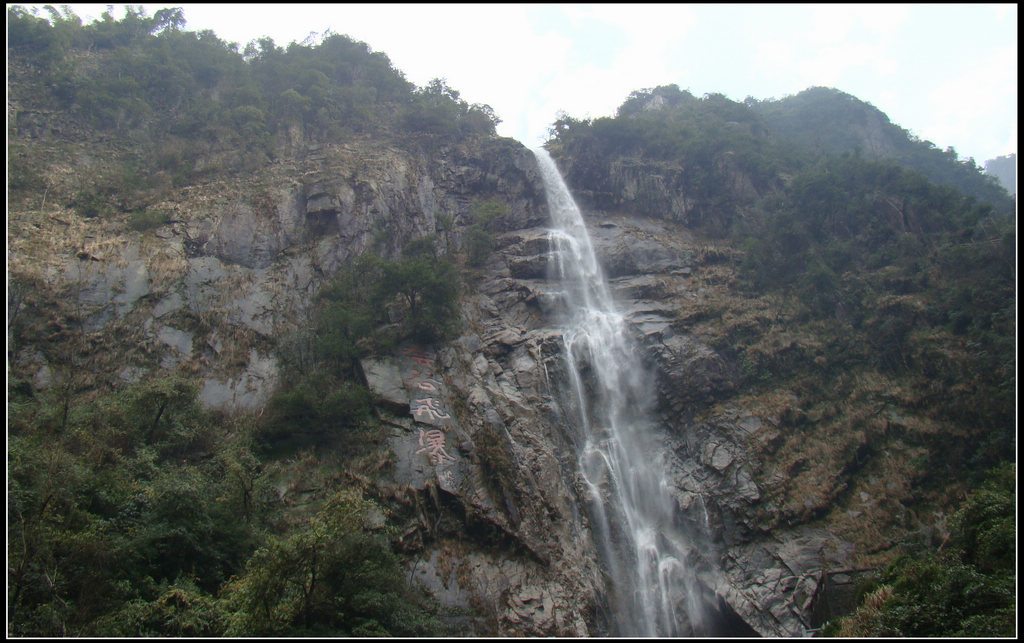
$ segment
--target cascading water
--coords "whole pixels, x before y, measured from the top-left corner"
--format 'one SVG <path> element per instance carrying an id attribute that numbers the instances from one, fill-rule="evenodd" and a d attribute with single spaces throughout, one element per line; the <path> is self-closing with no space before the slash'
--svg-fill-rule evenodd
<path id="1" fill-rule="evenodd" d="M 563 338 L 572 396 L 585 438 L 578 466 L 590 494 L 592 525 L 609 575 L 613 634 L 617 636 L 672 636 L 703 635 L 707 629 L 694 574 L 686 565 L 687 544 L 676 525 L 676 504 L 666 489 L 670 483 L 658 454 L 650 413 L 652 381 L 638 358 L 637 348 L 631 343 L 623 316 L 617 312 L 580 212 L 549 153 L 542 149 L 534 150 L 544 182 L 552 223 L 550 242 L 553 267 L 560 279 L 565 307 Z"/>

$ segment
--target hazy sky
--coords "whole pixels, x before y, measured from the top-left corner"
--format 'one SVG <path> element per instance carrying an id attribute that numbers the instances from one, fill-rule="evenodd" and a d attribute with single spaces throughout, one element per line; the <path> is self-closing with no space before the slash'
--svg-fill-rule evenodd
<path id="1" fill-rule="evenodd" d="M 734 100 L 780 98 L 813 86 L 831 86 L 874 104 L 899 125 L 942 148 L 953 146 L 962 158 L 972 157 L 978 162 L 1017 151 L 1017 6 L 1013 4 L 804 5 L 578 4 L 246 4 L 142 4 L 149 15 L 165 6 L 183 6 L 187 30 L 211 29 L 224 40 L 243 44 L 266 35 L 282 46 L 328 30 L 347 35 L 385 53 L 410 81 L 421 86 L 437 76 L 443 78 L 469 102 L 489 104 L 502 120 L 498 134 L 514 137 L 530 147 L 541 143 L 560 109 L 576 118 L 610 116 L 633 90 L 674 83 L 696 95 L 719 92 Z M 86 21 L 100 16 L 107 5 L 73 4 L 72 9 Z M 123 17 L 122 5 L 115 5 L 114 17 Z"/>

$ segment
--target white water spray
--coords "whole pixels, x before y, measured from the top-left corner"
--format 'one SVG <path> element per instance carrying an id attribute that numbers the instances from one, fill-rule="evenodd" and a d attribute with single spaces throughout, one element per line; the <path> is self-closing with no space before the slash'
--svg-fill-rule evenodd
<path id="1" fill-rule="evenodd" d="M 609 602 L 613 612 L 613 634 L 619 636 L 673 636 L 702 635 L 706 630 L 694 574 L 686 565 L 686 544 L 676 524 L 676 505 L 667 491 L 668 481 L 649 417 L 653 379 L 641 365 L 636 347 L 630 340 L 623 317 L 616 310 L 581 214 L 550 155 L 541 148 L 535 152 L 545 187 L 552 223 L 550 238 L 553 266 L 564 289 L 565 319 L 563 333 L 568 375 L 585 442 L 579 457 L 579 468 L 590 494 L 592 525 L 602 553 L 611 585 Z"/>

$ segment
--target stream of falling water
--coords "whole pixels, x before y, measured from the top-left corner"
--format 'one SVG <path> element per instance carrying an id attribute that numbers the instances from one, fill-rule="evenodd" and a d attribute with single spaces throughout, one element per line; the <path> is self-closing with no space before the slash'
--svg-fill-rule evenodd
<path id="1" fill-rule="evenodd" d="M 675 503 L 668 491 L 669 481 L 655 441 L 650 412 L 653 378 L 640 363 L 637 347 L 631 342 L 623 316 L 616 310 L 580 211 L 547 150 L 534 150 L 543 178 L 551 219 L 550 242 L 552 263 L 563 290 L 566 317 L 562 331 L 572 394 L 586 441 L 579 457 L 579 468 L 590 494 L 591 520 L 611 585 L 609 591 L 613 636 L 631 637 L 682 636 L 702 635 L 707 630 L 694 575 L 686 563 L 687 543 L 676 524 Z"/>

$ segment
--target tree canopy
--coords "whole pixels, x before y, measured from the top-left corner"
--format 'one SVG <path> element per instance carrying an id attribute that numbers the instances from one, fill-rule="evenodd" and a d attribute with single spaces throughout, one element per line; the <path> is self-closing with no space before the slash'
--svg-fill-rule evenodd
<path id="1" fill-rule="evenodd" d="M 120 21 L 108 9 L 98 21 L 84 25 L 69 7 L 47 9 L 48 17 L 38 16 L 17 5 L 8 7 L 8 45 L 12 56 L 39 66 L 46 77 L 40 79 L 39 88 L 54 103 L 96 126 L 155 139 L 171 136 L 186 140 L 248 146 L 272 154 L 271 137 L 286 127 L 299 127 L 310 140 L 324 140 L 361 132 L 419 134 L 461 138 L 467 136 L 493 136 L 498 119 L 488 105 L 470 105 L 440 79 L 418 89 L 393 67 L 387 56 L 343 35 L 327 32 L 314 44 L 296 43 L 280 46 L 267 36 L 243 45 L 223 41 L 210 31 L 188 32 L 183 8 L 163 8 L 150 18 L 142 7 L 127 6 Z"/>

